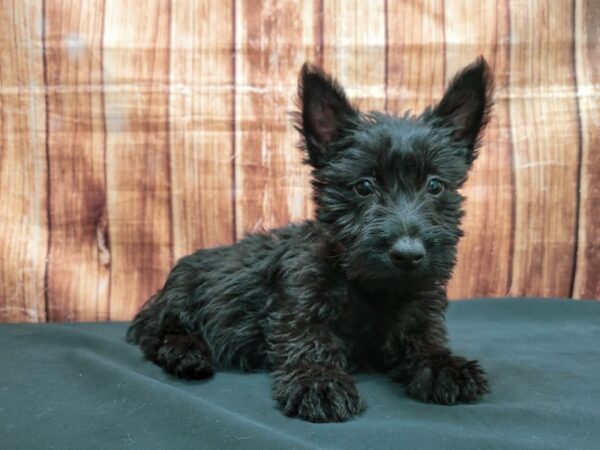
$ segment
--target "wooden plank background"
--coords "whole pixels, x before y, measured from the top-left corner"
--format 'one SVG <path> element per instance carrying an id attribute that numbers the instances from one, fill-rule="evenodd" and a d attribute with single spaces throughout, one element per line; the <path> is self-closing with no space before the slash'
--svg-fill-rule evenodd
<path id="1" fill-rule="evenodd" d="M 487 296 L 549 296 L 600 299 L 600 3 L 592 0 L 508 0 L 486 1 L 403 0 L 347 1 L 153 0 L 144 2 L 143 15 L 136 0 L 0 0 L 0 321 L 127 320 L 147 297 L 161 286 L 174 260 L 198 248 L 231 243 L 248 232 L 310 217 L 313 211 L 307 171 L 295 146 L 298 137 L 287 114 L 295 108 L 296 75 L 304 60 L 320 63 L 346 86 L 350 96 L 361 108 L 417 112 L 439 99 L 453 73 L 482 53 L 491 64 L 496 78 L 496 106 L 476 168 L 463 191 L 468 200 L 458 267 L 449 289 L 452 298 Z"/>

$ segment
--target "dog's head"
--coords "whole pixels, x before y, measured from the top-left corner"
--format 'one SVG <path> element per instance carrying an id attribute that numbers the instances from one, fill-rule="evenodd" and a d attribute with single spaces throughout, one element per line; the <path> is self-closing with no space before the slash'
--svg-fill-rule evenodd
<path id="1" fill-rule="evenodd" d="M 320 69 L 310 65 L 302 67 L 299 84 L 300 110 L 297 119 L 297 126 L 303 136 L 302 145 L 306 151 L 306 162 L 313 167 L 313 183 L 318 221 L 329 229 L 330 234 L 342 250 L 341 261 L 349 277 L 373 284 L 379 282 L 404 284 L 409 281 L 445 282 L 450 276 L 455 262 L 457 242 L 462 234 L 460 229 L 462 197 L 458 191 L 465 181 L 469 170 L 477 155 L 481 132 L 487 123 L 491 101 L 492 79 L 488 65 L 482 57 L 456 74 L 438 105 L 425 110 L 420 116 L 397 116 L 376 112 L 364 114 L 351 105 L 340 85 Z"/>

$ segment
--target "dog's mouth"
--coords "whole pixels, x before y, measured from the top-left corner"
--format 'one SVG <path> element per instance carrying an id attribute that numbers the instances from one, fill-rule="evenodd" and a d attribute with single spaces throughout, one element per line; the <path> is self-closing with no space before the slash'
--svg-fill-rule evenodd
<path id="1" fill-rule="evenodd" d="M 370 284 L 374 283 L 384 287 L 389 283 L 415 283 L 422 279 L 426 278 L 428 273 L 428 258 L 425 254 L 418 263 L 412 262 L 400 262 L 391 258 L 387 252 L 382 251 L 380 252 L 372 252 L 367 255 L 357 255 L 346 260 L 343 265 L 349 279 L 359 280 Z"/>
<path id="2" fill-rule="evenodd" d="M 400 267 L 394 266 L 395 271 L 394 280 L 407 284 L 415 285 L 424 280 L 428 278 L 428 271 L 424 264 L 417 267 Z"/>

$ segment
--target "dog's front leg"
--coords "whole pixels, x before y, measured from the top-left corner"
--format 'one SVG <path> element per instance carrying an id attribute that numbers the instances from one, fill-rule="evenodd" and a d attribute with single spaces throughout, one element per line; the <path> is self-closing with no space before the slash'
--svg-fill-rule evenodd
<path id="1" fill-rule="evenodd" d="M 416 399 L 425 402 L 450 405 L 462 402 L 472 402 L 488 391 L 487 376 L 476 360 L 468 360 L 464 357 L 453 355 L 447 346 L 447 342 L 443 316 L 429 313 L 426 318 L 422 317 L 406 326 L 401 326 L 390 331 L 386 344 L 388 365 L 392 378 L 405 384 L 407 394 Z"/>
<path id="2" fill-rule="evenodd" d="M 345 421 L 366 409 L 366 404 L 359 395 L 354 380 L 346 371 L 346 360 L 344 344 L 332 331 L 327 322 L 316 325 L 296 318 L 283 321 L 274 334 L 271 344 L 271 359 L 274 366 L 273 377 L 273 397 L 279 404 L 286 415 L 299 417 L 312 422 L 338 422 Z"/>

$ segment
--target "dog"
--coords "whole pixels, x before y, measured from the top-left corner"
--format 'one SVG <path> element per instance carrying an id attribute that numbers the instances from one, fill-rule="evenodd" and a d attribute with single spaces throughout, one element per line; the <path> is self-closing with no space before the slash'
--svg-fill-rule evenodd
<path id="1" fill-rule="evenodd" d="M 266 370 L 272 373 L 272 395 L 284 414 L 315 422 L 341 422 L 359 414 L 367 408 L 350 373 L 357 371 L 383 371 L 405 386 L 406 394 L 420 401 L 447 405 L 475 401 L 488 391 L 487 376 L 477 361 L 453 355 L 448 347 L 444 316 L 447 305 L 446 286 L 455 265 L 462 213 L 461 188 L 478 153 L 482 131 L 487 124 L 492 103 L 493 81 L 488 64 L 481 56 L 454 76 L 438 104 L 428 108 L 418 116 L 407 113 L 401 116 L 378 112 L 362 113 L 349 102 L 341 85 L 320 68 L 306 63 L 299 74 L 299 110 L 293 119 L 302 139 L 300 146 L 311 169 L 316 219 L 246 236 L 234 245 L 200 250 L 178 261 L 161 290 L 144 304 L 128 329 L 128 340 L 139 345 L 145 356 L 178 378 L 197 379 L 211 376 L 216 369 L 251 371 Z"/>

